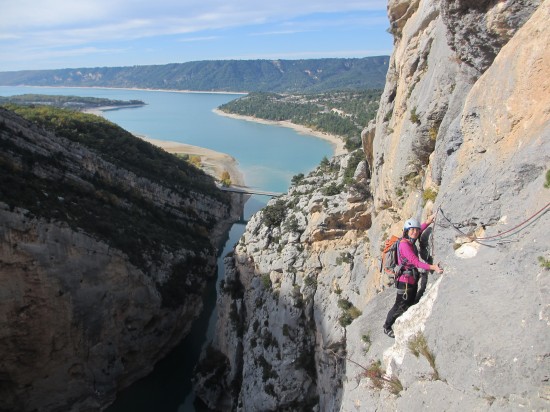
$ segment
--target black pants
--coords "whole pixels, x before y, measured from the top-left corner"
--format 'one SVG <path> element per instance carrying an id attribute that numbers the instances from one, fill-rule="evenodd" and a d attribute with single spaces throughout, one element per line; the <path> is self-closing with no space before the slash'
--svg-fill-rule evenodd
<path id="1" fill-rule="evenodd" d="M 384 326 L 387 329 L 391 329 L 396 319 L 404 313 L 409 307 L 415 303 L 416 296 L 417 292 L 417 285 L 407 285 L 398 281 L 398 288 L 400 292 L 405 290 L 406 286 L 406 293 L 397 293 L 396 299 L 394 304 L 388 313 Z"/>

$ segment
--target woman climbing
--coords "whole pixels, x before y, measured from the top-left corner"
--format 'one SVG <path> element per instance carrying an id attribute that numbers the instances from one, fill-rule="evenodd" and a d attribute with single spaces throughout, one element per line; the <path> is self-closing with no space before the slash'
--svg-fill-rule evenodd
<path id="1" fill-rule="evenodd" d="M 417 247 L 415 243 L 425 229 L 433 222 L 435 215 L 431 215 L 426 222 L 421 225 L 416 219 L 412 218 L 405 222 L 403 230 L 403 236 L 398 246 L 398 265 L 402 265 L 400 275 L 396 278 L 397 294 L 395 302 L 393 306 L 388 313 L 384 326 L 384 333 L 393 338 L 394 334 L 392 327 L 396 319 L 400 316 L 414 303 L 417 292 L 419 275 L 418 269 L 434 271 L 440 274 L 444 271 L 438 264 L 432 265 L 423 262 L 419 260 Z"/>

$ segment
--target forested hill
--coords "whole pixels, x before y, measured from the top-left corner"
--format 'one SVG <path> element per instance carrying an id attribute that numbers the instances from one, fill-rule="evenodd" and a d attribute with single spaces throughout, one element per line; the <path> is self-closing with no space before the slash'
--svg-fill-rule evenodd
<path id="1" fill-rule="evenodd" d="M 0 72 L 0 85 L 61 86 L 140 88 L 206 91 L 220 91 L 251 92 L 256 91 L 312 93 L 333 90 L 350 89 L 354 90 L 383 88 L 388 67 L 389 55 L 356 59 L 339 59 L 275 60 L 225 60 L 203 61 L 161 65 L 43 70 L 35 70 Z"/>
<path id="2" fill-rule="evenodd" d="M 255 92 L 229 102 L 218 108 L 224 112 L 275 121 L 289 121 L 319 131 L 343 137 L 347 150 L 357 149 L 361 144 L 361 131 L 376 115 L 380 98 L 381 90 L 366 90 L 362 91 L 337 91 L 314 94 L 282 94 L 259 92 Z"/>

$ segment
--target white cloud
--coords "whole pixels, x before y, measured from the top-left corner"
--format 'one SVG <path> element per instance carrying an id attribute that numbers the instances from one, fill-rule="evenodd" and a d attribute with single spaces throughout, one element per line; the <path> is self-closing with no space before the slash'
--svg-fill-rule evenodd
<path id="1" fill-rule="evenodd" d="M 29 54 L 29 60 L 40 66 L 39 59 L 49 60 L 41 65 L 51 67 L 52 58 L 59 57 L 55 65 L 79 65 L 81 60 L 61 62 L 61 56 L 77 55 L 87 49 L 88 57 L 121 47 L 136 48 L 131 42 L 139 39 L 144 48 L 152 47 L 155 40 L 164 45 L 174 40 L 181 44 L 219 39 L 227 33 L 217 31 L 245 27 L 247 32 L 254 31 L 254 35 L 288 35 L 353 25 L 380 24 L 387 25 L 387 19 L 381 18 L 365 22 L 366 11 L 376 11 L 377 16 L 386 13 L 386 0 L 279 0 L 275 2 L 259 2 L 255 0 L 159 0 L 155 1 L 135 0 L 81 0 L 77 1 L 57 0 L 4 0 L 0 14 L 0 54 L 3 67 L 22 67 L 14 63 L 23 59 L 22 54 Z M 177 54 L 170 59 L 188 60 L 196 57 Z M 326 19 L 328 13 L 337 13 L 337 19 Z M 222 50 L 222 52 L 235 54 L 239 51 Z M 177 36 L 182 38 L 176 39 L 161 36 Z"/>
<path id="2" fill-rule="evenodd" d="M 219 36 L 205 36 L 203 37 L 195 37 L 183 38 L 177 40 L 180 42 L 194 42 L 209 41 L 219 39 Z"/>
<path id="3" fill-rule="evenodd" d="M 297 16 L 314 13 L 371 10 L 386 10 L 386 1 L 378 0 L 349 1 L 345 2 L 332 0 L 281 0 L 277 2 L 259 2 L 255 0 L 242 0 L 231 3 L 217 0 L 162 0 L 154 2 L 147 2 L 131 0 L 84 0 L 71 2 L 64 0 L 18 0 L 3 4 L 0 16 L 0 35 L 4 36 L 59 28 L 62 35 L 64 30 L 73 27 L 87 27 L 90 41 L 95 39 L 94 33 L 101 37 L 113 25 L 120 26 L 119 37 L 128 36 L 134 39 L 137 34 L 131 23 L 137 21 L 147 21 L 147 35 L 160 35 L 168 33 L 197 31 L 212 28 L 232 27 L 236 25 L 264 23 L 268 21 L 293 18 Z"/>

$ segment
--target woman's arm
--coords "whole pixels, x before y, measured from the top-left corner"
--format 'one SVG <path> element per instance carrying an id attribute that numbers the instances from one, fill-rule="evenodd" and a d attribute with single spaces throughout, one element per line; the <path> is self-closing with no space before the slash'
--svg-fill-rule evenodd
<path id="1" fill-rule="evenodd" d="M 431 270 L 430 265 L 419 260 L 418 256 L 414 252 L 413 246 L 408 240 L 404 240 L 399 243 L 399 250 L 402 260 L 406 259 L 408 264 L 412 265 L 418 268 L 426 270 Z"/>
<path id="2" fill-rule="evenodd" d="M 411 244 L 409 241 L 404 240 L 399 243 L 399 249 L 401 260 L 406 259 L 408 264 L 410 264 L 420 269 L 434 271 L 439 274 L 443 273 L 443 269 L 438 264 L 434 265 L 431 265 L 421 261 L 415 253 Z"/>

